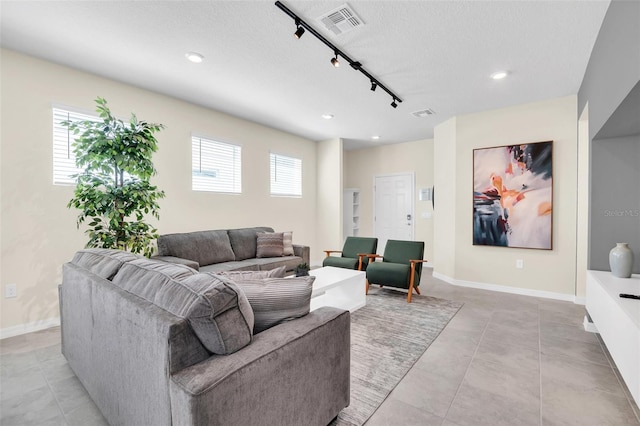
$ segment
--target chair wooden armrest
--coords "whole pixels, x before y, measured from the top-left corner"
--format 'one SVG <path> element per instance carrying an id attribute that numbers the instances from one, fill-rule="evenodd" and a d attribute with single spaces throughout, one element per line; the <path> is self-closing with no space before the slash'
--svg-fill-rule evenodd
<path id="1" fill-rule="evenodd" d="M 381 258 L 383 257 L 376 254 L 366 253 L 358 253 L 357 255 L 359 260 L 358 263 L 358 271 L 362 271 L 362 267 L 363 259 L 364 257 L 368 257 L 370 262 L 375 261 L 375 258 L 379 257 Z"/>
<path id="2" fill-rule="evenodd" d="M 324 250 L 324 253 L 325 251 L 327 257 L 328 257 L 333 253 L 342 253 L 342 251 L 334 250 Z"/>

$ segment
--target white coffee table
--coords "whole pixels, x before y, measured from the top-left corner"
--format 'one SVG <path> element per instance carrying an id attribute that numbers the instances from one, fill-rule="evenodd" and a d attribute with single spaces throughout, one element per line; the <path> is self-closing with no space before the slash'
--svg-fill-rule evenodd
<path id="1" fill-rule="evenodd" d="M 311 270 L 310 269 L 309 274 L 316 277 L 313 286 L 310 311 L 312 311 L 323 306 L 330 306 L 348 310 L 352 312 L 366 305 L 366 295 L 365 272 L 329 266 Z"/>

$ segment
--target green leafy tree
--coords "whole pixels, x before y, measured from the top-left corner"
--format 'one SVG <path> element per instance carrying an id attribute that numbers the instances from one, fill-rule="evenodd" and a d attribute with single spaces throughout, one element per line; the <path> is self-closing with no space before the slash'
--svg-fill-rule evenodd
<path id="1" fill-rule="evenodd" d="M 157 151 L 157 141 L 153 135 L 165 127 L 161 124 L 139 121 L 133 113 L 128 123 L 112 116 L 105 99 L 99 97 L 95 100 L 101 121 L 67 121 L 62 124 L 71 130 L 76 137 L 73 150 L 78 168 L 85 168 L 83 173 L 76 175 L 77 183 L 74 195 L 66 207 L 80 209 L 77 221 L 78 229 L 85 221 L 89 223 L 86 232 L 89 237 L 87 247 L 120 249 L 151 256 L 154 250 L 153 241 L 158 237 L 156 229 L 144 221 L 145 215 L 150 214 L 158 220 L 159 210 L 158 200 L 165 197 L 164 191 L 159 191 L 156 186 L 150 184 L 149 179 L 157 173 L 152 162 L 152 154 Z"/>

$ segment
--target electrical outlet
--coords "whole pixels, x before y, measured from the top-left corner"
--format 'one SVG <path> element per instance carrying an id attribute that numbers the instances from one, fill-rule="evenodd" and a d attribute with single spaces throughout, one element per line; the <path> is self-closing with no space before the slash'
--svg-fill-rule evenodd
<path id="1" fill-rule="evenodd" d="M 519 269 L 523 269 L 524 267 L 524 263 L 523 259 L 517 259 L 516 262 L 516 268 Z"/>
<path id="2" fill-rule="evenodd" d="M 5 298 L 13 298 L 17 297 L 17 285 L 14 283 L 10 283 L 12 284 L 7 284 L 5 287 Z"/>

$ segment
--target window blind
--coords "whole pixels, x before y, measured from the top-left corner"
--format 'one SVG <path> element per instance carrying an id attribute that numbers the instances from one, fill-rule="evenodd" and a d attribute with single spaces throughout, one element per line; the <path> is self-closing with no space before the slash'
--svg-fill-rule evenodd
<path id="1" fill-rule="evenodd" d="M 236 145 L 229 144 L 194 136 L 192 139 L 192 190 L 199 191 L 209 191 L 227 193 L 241 193 L 241 147 Z"/>
<path id="2" fill-rule="evenodd" d="M 275 196 L 302 197 L 302 160 L 278 154 L 270 153 L 270 181 L 271 195 Z"/>
<path id="3" fill-rule="evenodd" d="M 83 172 L 84 170 L 76 167 L 75 156 L 73 152 L 74 134 L 67 127 L 62 125 L 62 121 L 82 121 L 86 120 L 99 122 L 101 120 L 96 116 L 88 115 L 58 108 L 53 108 L 53 183 L 57 185 L 76 185 L 76 180 L 72 176 Z"/>

